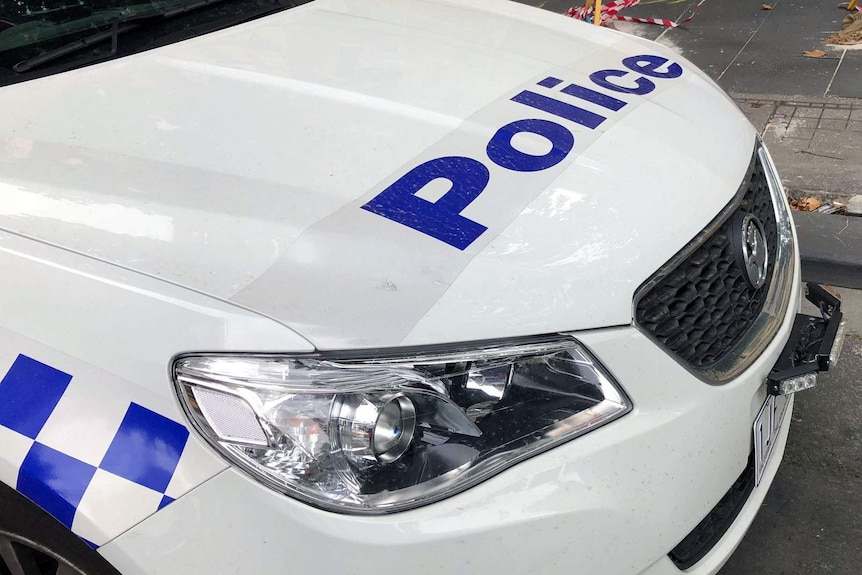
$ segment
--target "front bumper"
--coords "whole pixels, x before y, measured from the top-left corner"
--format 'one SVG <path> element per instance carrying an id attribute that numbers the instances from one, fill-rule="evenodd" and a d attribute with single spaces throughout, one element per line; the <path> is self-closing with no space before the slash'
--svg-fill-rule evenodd
<path id="1" fill-rule="evenodd" d="M 765 382 L 791 333 L 796 309 L 793 305 L 768 348 L 743 375 L 722 386 L 709 386 L 698 380 L 633 327 L 578 333 L 578 338 L 598 356 L 632 397 L 636 409 L 625 417 L 591 433 L 524 462 L 463 493 L 426 507 L 382 517 L 343 516 L 318 510 L 271 491 L 233 469 L 225 471 L 99 550 L 125 575 L 168 573 L 338 572 L 379 575 L 409 568 L 412 573 L 470 572 L 491 573 L 566 571 L 570 573 L 681 573 L 666 555 L 714 508 L 746 466 L 752 450 L 752 424 L 767 394 Z M 706 556 L 687 572 L 700 574 L 715 573 L 741 540 L 778 469 L 791 420 L 788 412 L 761 482 L 754 490 L 732 526 Z M 800 301 L 797 267 L 791 302 Z"/>

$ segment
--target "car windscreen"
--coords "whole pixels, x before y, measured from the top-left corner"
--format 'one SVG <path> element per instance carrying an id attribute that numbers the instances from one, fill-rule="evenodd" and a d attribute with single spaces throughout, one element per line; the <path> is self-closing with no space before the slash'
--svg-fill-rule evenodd
<path id="1" fill-rule="evenodd" d="M 308 0 L 0 0 L 0 86 L 51 74 L 126 55 L 216 30 L 301 4 Z"/>

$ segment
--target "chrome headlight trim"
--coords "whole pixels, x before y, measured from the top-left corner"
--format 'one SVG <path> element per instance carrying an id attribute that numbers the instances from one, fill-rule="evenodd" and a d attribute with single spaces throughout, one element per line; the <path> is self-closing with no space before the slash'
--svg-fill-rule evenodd
<path id="1" fill-rule="evenodd" d="M 464 491 L 518 463 L 585 434 L 622 417 L 632 409 L 632 402 L 610 373 L 577 339 L 568 334 L 508 341 L 482 342 L 454 346 L 306 354 L 198 353 L 180 355 L 173 360 L 172 371 L 177 396 L 192 426 L 223 458 L 269 488 L 324 510 L 357 515 L 379 515 L 420 507 Z M 429 398 L 449 402 L 445 409 L 466 405 L 447 388 L 450 382 L 416 380 L 427 373 L 422 366 L 459 365 L 472 361 L 462 382 L 473 393 L 487 393 L 489 401 L 501 393 L 485 380 L 471 381 L 472 374 L 504 365 L 518 366 L 539 358 L 554 358 L 563 353 L 575 352 L 569 356 L 593 375 L 594 400 L 578 411 L 559 410 L 559 389 L 543 388 L 546 379 L 533 379 L 524 389 L 534 396 L 557 392 L 557 407 L 541 417 L 542 423 L 531 429 L 529 415 L 538 413 L 534 407 L 523 412 L 528 418 L 518 416 L 517 402 L 502 405 L 491 431 L 484 429 L 482 419 L 466 421 L 477 413 L 465 408 L 461 415 L 450 410 L 446 415 L 450 423 L 460 418 L 464 426 L 451 446 L 492 445 L 475 457 L 420 482 L 401 485 L 401 480 L 387 483 L 387 488 L 379 492 L 370 491 L 354 467 L 377 466 L 375 473 L 384 472 L 404 452 L 400 449 L 375 456 L 373 449 L 353 449 L 355 437 L 370 436 L 368 410 L 396 399 L 419 402 L 404 412 L 414 420 L 406 428 L 419 430 L 429 415 Z M 325 418 L 326 457 L 335 463 L 324 470 L 354 492 L 332 497 L 281 473 L 269 472 L 250 454 L 262 449 L 272 451 L 284 443 L 283 431 L 267 406 L 279 405 L 285 395 L 331 394 L 333 398 Z M 210 421 L 196 402 L 196 390 L 222 394 L 232 400 L 241 399 L 255 414 L 270 447 L 260 448 L 260 434 L 250 426 L 232 426 Z M 242 364 L 287 362 L 306 361 L 316 369 L 337 371 L 337 382 L 329 387 L 285 374 L 285 382 L 274 381 L 268 368 L 259 372 L 267 374 L 259 378 L 244 376 Z M 356 426 L 344 426 L 345 417 L 358 412 L 356 398 L 369 399 Z M 220 374 L 209 375 L 191 364 L 205 365 L 208 360 L 220 362 Z M 507 440 L 498 444 L 507 434 L 500 434 L 501 424 L 519 427 Z M 252 430 L 247 439 L 235 439 L 235 430 Z M 447 441 L 447 437 L 434 437 L 440 429 L 431 428 L 431 440 Z M 463 439 L 468 436 L 479 437 L 483 433 L 477 445 Z M 569 395 L 583 397 L 578 387 L 573 387 Z M 570 380 L 576 385 L 584 385 L 580 375 Z M 346 428 L 349 436 L 347 449 L 342 439 Z M 484 399 L 473 407 L 488 409 Z M 570 382 L 568 374 L 555 381 Z M 539 369 L 554 369 L 552 362 Z M 518 372 L 522 383 L 527 372 Z M 510 370 L 506 385 L 513 381 Z M 349 435 L 358 429 L 360 436 Z"/>

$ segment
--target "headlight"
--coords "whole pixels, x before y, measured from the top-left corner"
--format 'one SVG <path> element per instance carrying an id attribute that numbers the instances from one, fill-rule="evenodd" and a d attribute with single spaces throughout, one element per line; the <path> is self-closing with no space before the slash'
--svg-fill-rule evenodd
<path id="1" fill-rule="evenodd" d="M 559 444 L 624 414 L 631 404 L 606 371 L 574 339 L 555 339 L 511 345 L 479 345 L 468 351 L 415 353 L 408 357 L 319 354 L 312 356 L 249 355 L 196 355 L 179 357 L 174 364 L 174 377 L 180 400 L 198 431 L 230 461 L 270 487 L 321 508 L 343 513 L 382 514 L 420 506 L 457 493 L 528 457 Z"/>

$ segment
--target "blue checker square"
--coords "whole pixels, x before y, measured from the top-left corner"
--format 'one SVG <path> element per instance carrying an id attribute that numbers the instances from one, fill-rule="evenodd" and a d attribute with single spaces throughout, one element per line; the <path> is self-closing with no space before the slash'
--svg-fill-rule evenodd
<path id="1" fill-rule="evenodd" d="M 49 513 L 71 529 L 76 510 L 96 471 L 95 467 L 64 454 L 39 443 L 35 442 L 28 453 L 19 471 L 17 490 Z"/>
<path id="2" fill-rule="evenodd" d="M 92 542 L 82 537 L 78 537 L 80 539 L 91 548 L 95 550 L 96 550 L 100 547 L 99 546 Z"/>
<path id="3" fill-rule="evenodd" d="M 158 511 L 162 509 L 174 501 L 176 500 L 166 495 L 164 495 L 158 507 Z"/>
<path id="4" fill-rule="evenodd" d="M 8 428 L 32 439 L 36 438 L 60 400 L 71 380 L 72 376 L 24 355 L 19 355 L 0 383 L 0 425 Z"/>
<path id="5" fill-rule="evenodd" d="M 175 471 L 189 435 L 188 431 L 183 425 L 132 402 L 120 426 L 99 467 L 104 470 L 164 494 Z"/>

